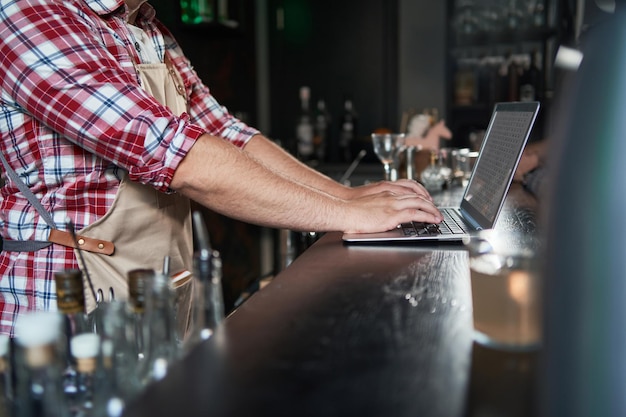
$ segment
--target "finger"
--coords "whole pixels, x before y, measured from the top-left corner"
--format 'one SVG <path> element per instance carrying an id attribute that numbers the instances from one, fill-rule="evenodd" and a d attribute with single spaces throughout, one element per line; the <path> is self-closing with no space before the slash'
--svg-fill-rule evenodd
<path id="1" fill-rule="evenodd" d="M 412 217 L 410 220 L 434 223 L 440 223 L 443 219 L 442 214 L 433 202 L 427 199 L 418 196 L 416 197 L 401 196 L 397 198 L 403 211 L 407 210 Z"/>
<path id="2" fill-rule="evenodd" d="M 425 187 L 421 184 L 415 180 L 406 179 L 402 179 L 394 182 L 391 184 L 398 186 L 403 187 L 411 191 L 409 194 L 413 193 L 426 198 L 432 202 L 432 197 Z"/>

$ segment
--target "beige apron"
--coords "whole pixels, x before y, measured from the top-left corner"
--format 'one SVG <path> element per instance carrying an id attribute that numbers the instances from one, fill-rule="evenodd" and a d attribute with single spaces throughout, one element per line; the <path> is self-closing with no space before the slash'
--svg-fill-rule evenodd
<path id="1" fill-rule="evenodd" d="M 103 218 L 77 232 L 77 234 L 113 242 L 115 246 L 115 253 L 110 256 L 86 251 L 82 251 L 82 256 L 90 276 L 96 290 L 101 289 L 104 294 L 109 294 L 109 288 L 113 289 L 116 299 L 124 300 L 128 297 L 127 274 L 129 270 L 140 268 L 151 268 L 158 272 L 162 270 L 165 256 L 170 256 L 170 270 L 173 274 L 185 270 L 191 271 L 193 246 L 190 202 L 187 198 L 177 194 L 164 194 L 149 186 L 129 181 L 125 174 L 112 206 Z M 182 80 L 166 57 L 166 64 L 137 64 L 136 68 L 141 78 L 144 90 L 178 115 L 186 111 L 186 102 Z M 96 305 L 90 290 L 85 291 L 88 311 L 92 311 Z M 80 256 L 75 248 L 75 253 L 80 262 Z"/>

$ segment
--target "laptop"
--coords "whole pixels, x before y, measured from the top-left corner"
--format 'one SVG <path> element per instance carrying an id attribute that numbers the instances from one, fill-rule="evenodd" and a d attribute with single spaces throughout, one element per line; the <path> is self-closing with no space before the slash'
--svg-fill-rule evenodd
<path id="1" fill-rule="evenodd" d="M 536 118 L 540 106 L 538 102 L 505 102 L 495 104 L 492 115 L 468 184 L 464 191 L 460 207 L 444 207 L 439 209 L 444 216 L 444 222 L 438 225 L 414 222 L 400 225 L 391 231 L 376 233 L 345 233 L 342 238 L 346 243 L 371 242 L 400 242 L 404 241 L 447 242 L 461 241 L 474 231 L 493 228 L 502 208 L 516 169 Z"/>

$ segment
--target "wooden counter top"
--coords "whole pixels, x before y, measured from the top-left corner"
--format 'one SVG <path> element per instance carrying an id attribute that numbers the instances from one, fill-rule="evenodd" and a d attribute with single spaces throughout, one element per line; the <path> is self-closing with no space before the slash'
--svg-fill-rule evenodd
<path id="1" fill-rule="evenodd" d="M 161 415 L 208 416 L 391 416 L 396 417 L 485 415 L 486 411 L 500 411 L 502 416 L 529 415 L 533 402 L 532 384 L 535 356 L 531 353 L 517 355 L 491 351 L 473 345 L 471 292 L 467 251 L 461 245 L 348 246 L 342 243 L 338 233 L 328 233 L 308 249 L 266 287 L 254 295 L 226 319 L 223 332 L 195 350 L 171 371 L 164 380 L 150 387 L 138 401 L 130 406 L 125 415 L 132 417 Z M 533 213 L 535 201 L 519 187 L 514 186 L 498 226 L 532 231 L 536 223 Z M 460 193 L 448 192 L 435 196 L 438 201 L 453 204 Z"/>

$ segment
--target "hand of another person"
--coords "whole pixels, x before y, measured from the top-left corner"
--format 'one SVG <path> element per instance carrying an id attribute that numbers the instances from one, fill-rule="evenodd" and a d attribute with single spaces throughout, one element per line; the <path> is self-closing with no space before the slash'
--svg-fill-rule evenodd
<path id="1" fill-rule="evenodd" d="M 542 142 L 538 142 L 527 145 L 524 150 L 514 176 L 514 181 L 522 182 L 525 174 L 537 168 L 542 163 L 543 155 L 545 151 L 545 145 L 543 141 Z"/>
<path id="2" fill-rule="evenodd" d="M 524 152 L 521 158 L 515 173 L 513 180 L 518 182 L 522 182 L 525 174 L 535 169 L 539 164 L 539 158 L 537 154 L 533 152 Z"/>

